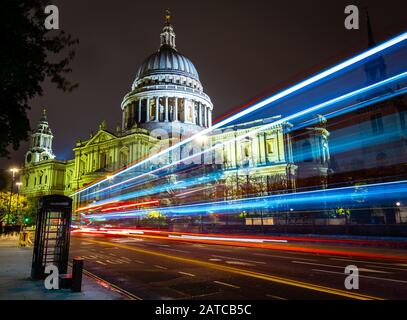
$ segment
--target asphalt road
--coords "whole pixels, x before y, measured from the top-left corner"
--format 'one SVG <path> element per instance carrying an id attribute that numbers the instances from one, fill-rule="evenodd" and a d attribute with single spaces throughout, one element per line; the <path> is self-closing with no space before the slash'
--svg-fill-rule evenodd
<path id="1" fill-rule="evenodd" d="M 70 257 L 79 256 L 85 257 L 85 269 L 109 283 L 127 291 L 140 299 L 262 299 L 280 300 L 305 299 L 407 299 L 407 262 L 376 260 L 357 257 L 349 257 L 245 247 L 185 242 L 139 237 L 113 236 L 86 234 L 74 234 L 71 241 Z M 344 268 L 349 265 L 356 265 L 359 270 L 359 290 L 347 290 L 344 284 L 346 276 Z"/>

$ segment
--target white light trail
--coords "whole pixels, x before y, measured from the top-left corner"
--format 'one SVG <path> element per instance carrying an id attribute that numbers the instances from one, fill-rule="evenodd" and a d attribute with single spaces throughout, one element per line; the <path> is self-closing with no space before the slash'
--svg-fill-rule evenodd
<path id="1" fill-rule="evenodd" d="M 211 127 L 203 130 L 196 134 L 179 142 L 178 143 L 155 154 L 129 167 L 110 176 L 109 180 L 132 169 L 141 166 L 150 161 L 163 155 L 168 152 L 177 148 L 195 139 L 198 139 L 216 129 L 226 125 L 259 109 L 269 104 L 288 96 L 293 93 L 313 84 L 338 72 L 370 57 L 376 54 L 400 43 L 407 39 L 407 32 L 402 34 L 383 43 L 360 54 L 339 64 L 309 78 L 264 100 L 254 104 L 250 107 L 235 114 L 215 124 Z M 70 195 L 72 197 L 98 185 L 108 180 L 108 178 L 106 178 L 93 184 Z"/>
<path id="2" fill-rule="evenodd" d="M 190 156 L 171 163 L 151 171 L 136 176 L 98 190 L 94 191 L 93 194 L 99 193 L 104 191 L 141 178 L 171 167 L 177 164 L 191 160 L 197 157 L 212 151 L 220 147 L 246 138 L 246 137 L 255 135 L 261 132 L 276 126 L 308 114 L 312 113 L 333 105 L 336 103 L 343 101 L 369 91 L 391 83 L 404 78 L 407 77 L 407 71 L 394 76 L 368 86 L 364 87 L 343 95 L 324 102 L 293 114 L 270 123 L 266 124 L 243 135 L 230 139 L 229 140 L 213 146 L 203 151 L 194 154 Z"/>

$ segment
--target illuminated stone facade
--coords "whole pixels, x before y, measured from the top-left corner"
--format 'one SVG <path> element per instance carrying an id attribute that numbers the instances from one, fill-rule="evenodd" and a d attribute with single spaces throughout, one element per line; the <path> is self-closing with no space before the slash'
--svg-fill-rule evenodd
<path id="1" fill-rule="evenodd" d="M 181 139 L 194 134 L 212 125 L 213 106 L 209 96 L 205 94 L 197 72 L 192 62 L 177 50 L 175 44 L 175 34 L 168 15 L 160 37 L 161 41 L 159 50 L 147 58 L 139 69 L 130 91 L 124 98 L 121 105 L 122 113 L 122 125 L 113 132 L 109 131 L 105 121 L 100 124 L 98 132 L 87 140 L 78 139 L 74 149 L 75 158 L 68 161 L 55 160 L 52 151 L 52 134 L 46 121 L 47 130 L 33 132 L 33 146 L 27 154 L 35 155 L 35 161 L 27 161 L 23 173 L 23 183 L 22 192 L 33 200 L 45 194 L 61 194 L 70 195 L 76 190 L 107 176 L 112 172 L 146 157 L 161 148 L 175 143 Z M 224 186 L 223 197 L 228 198 L 253 192 L 265 194 L 275 191 L 295 191 L 299 175 L 308 175 L 314 177 L 318 185 L 325 185 L 328 167 L 329 153 L 327 147 L 328 133 L 324 128 L 324 121 L 316 121 L 315 127 L 303 129 L 304 134 L 300 140 L 292 138 L 291 124 L 287 123 L 276 125 L 253 135 L 249 133 L 265 124 L 276 120 L 278 117 L 263 119 L 215 130 L 206 141 L 214 146 L 237 137 L 242 138 L 216 149 L 215 158 L 220 159 L 220 164 L 224 170 L 223 178 Z M 37 141 L 45 144 L 43 149 L 37 149 Z M 46 123 L 41 119 L 39 127 Z M 249 185 L 257 190 L 248 190 Z"/>

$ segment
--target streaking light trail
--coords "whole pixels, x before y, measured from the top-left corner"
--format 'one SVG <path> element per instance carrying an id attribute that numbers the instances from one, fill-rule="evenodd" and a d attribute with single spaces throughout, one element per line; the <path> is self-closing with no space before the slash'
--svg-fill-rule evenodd
<path id="1" fill-rule="evenodd" d="M 177 164 L 191 160 L 197 157 L 213 151 L 221 146 L 236 142 L 244 139 L 248 136 L 253 136 L 261 132 L 273 127 L 293 120 L 322 110 L 326 108 L 355 97 L 359 95 L 367 93 L 373 90 L 390 84 L 403 79 L 407 78 L 407 71 L 394 76 L 373 84 L 351 92 L 324 102 L 293 114 L 262 126 L 249 132 L 245 135 L 241 135 L 228 140 L 220 144 L 211 147 L 203 151 L 194 154 L 190 156 L 171 163 L 151 171 L 125 180 L 93 192 L 90 194 L 96 194 L 136 180 L 169 168 Z M 360 107 L 364 106 L 362 103 Z"/>
<path id="2" fill-rule="evenodd" d="M 149 201 L 137 203 L 130 204 L 117 206 L 108 208 L 105 208 L 101 210 L 102 212 L 118 210 L 119 209 L 130 208 L 137 207 L 141 206 L 154 204 L 158 204 L 160 202 L 157 200 L 152 200 L 154 201 Z"/>
<path id="3" fill-rule="evenodd" d="M 110 177 L 99 181 L 70 195 L 73 196 L 79 194 L 128 171 L 137 167 L 139 167 L 183 145 L 207 134 L 216 129 L 226 125 L 268 105 L 299 91 L 328 77 L 379 53 L 380 53 L 406 40 L 407 38 L 407 32 L 402 34 L 362 53 L 314 76 L 276 94 L 264 100 L 254 104 L 250 107 L 235 114 L 215 124 L 211 127 L 203 130 L 198 133 L 179 142 L 174 145 L 155 154 L 125 169 L 114 174 Z"/>
<path id="4" fill-rule="evenodd" d="M 360 186 L 353 186 L 330 189 L 316 190 L 297 193 L 281 194 L 249 198 L 201 203 L 178 206 L 154 208 L 154 209 L 168 216 L 219 213 L 230 213 L 241 212 L 242 208 L 246 209 L 258 209 L 267 208 L 276 212 L 285 211 L 289 208 L 294 208 L 295 211 L 315 209 L 324 209 L 340 205 L 354 208 L 372 205 L 375 201 L 386 202 L 389 204 L 394 204 L 401 199 L 407 199 L 407 180 L 402 181 L 379 183 Z M 148 209 L 135 211 L 121 212 L 109 214 L 101 214 L 85 215 L 84 217 L 90 219 L 116 219 L 136 217 L 142 216 L 148 213 Z"/>

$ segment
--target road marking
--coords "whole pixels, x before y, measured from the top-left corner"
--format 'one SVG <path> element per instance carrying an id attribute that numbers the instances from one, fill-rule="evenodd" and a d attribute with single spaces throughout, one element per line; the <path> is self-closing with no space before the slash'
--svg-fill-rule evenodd
<path id="1" fill-rule="evenodd" d="M 302 258 L 286 256 L 276 255 L 265 254 L 257 253 L 253 253 L 253 255 L 268 257 L 282 258 L 287 259 L 292 259 L 294 258 L 299 260 L 314 261 L 318 261 L 314 259 Z"/>
<path id="2" fill-rule="evenodd" d="M 145 264 L 145 262 L 138 260 L 134 260 L 134 262 L 141 264 Z"/>
<path id="3" fill-rule="evenodd" d="M 111 264 L 119 264 L 121 263 L 113 262 L 111 260 L 107 260 L 105 261 Z"/>
<path id="4" fill-rule="evenodd" d="M 222 259 L 213 258 L 209 258 L 209 261 L 222 261 Z"/>
<path id="5" fill-rule="evenodd" d="M 130 264 L 129 263 L 131 262 L 129 261 L 124 260 L 120 259 L 118 259 L 115 261 L 122 263 Z"/>
<path id="6" fill-rule="evenodd" d="M 158 265 L 155 265 L 153 266 L 159 269 L 163 269 L 166 270 L 169 268 Z"/>
<path id="7" fill-rule="evenodd" d="M 113 241 L 120 243 L 125 243 L 129 242 L 127 243 L 134 242 L 141 242 L 145 240 L 138 238 L 126 238 L 122 239 L 118 238 L 119 239 L 113 239 Z"/>
<path id="8" fill-rule="evenodd" d="M 279 300 L 289 300 L 287 299 L 279 296 L 268 294 L 266 294 L 267 297 L 269 297 Z"/>
<path id="9" fill-rule="evenodd" d="M 114 256 L 116 256 L 116 254 L 110 253 L 109 254 L 109 255 Z"/>
<path id="10" fill-rule="evenodd" d="M 100 264 L 103 265 L 108 265 L 106 263 L 99 261 L 95 261 L 95 262 Z"/>
<path id="11" fill-rule="evenodd" d="M 399 268 L 388 267 L 373 265 L 366 265 L 369 267 L 378 268 L 393 270 L 402 271 L 407 272 L 407 269 L 403 269 Z"/>
<path id="12" fill-rule="evenodd" d="M 357 262 L 373 264 L 383 265 L 390 266 L 394 265 L 395 266 L 407 266 L 406 264 L 394 263 L 386 263 L 378 262 L 358 260 L 351 259 L 337 258 L 330 258 L 331 260 L 346 261 Z"/>
<path id="13" fill-rule="evenodd" d="M 217 248 L 218 247 L 213 247 L 213 244 L 212 247 L 207 247 L 203 246 L 202 249 L 205 250 L 217 251 L 224 252 L 232 252 L 232 250 Z"/>
<path id="14" fill-rule="evenodd" d="M 235 265 L 250 266 L 255 266 L 255 264 L 251 264 L 246 262 L 236 261 L 224 261 L 228 264 Z"/>
<path id="15" fill-rule="evenodd" d="M 241 287 L 235 285 L 219 281 L 214 281 L 214 283 L 215 283 L 226 286 L 238 289 Z"/>
<path id="16" fill-rule="evenodd" d="M 392 279 L 384 278 L 375 277 L 371 276 L 359 275 L 359 277 L 370 279 L 379 280 L 394 282 L 405 283 L 407 283 L 407 281 L 401 280 Z M 327 273 L 336 274 L 343 276 L 344 276 L 344 273 L 331 271 L 325 270 L 315 269 L 311 269 L 314 271 Z"/>
<path id="17" fill-rule="evenodd" d="M 345 266 L 328 265 L 324 264 L 313 263 L 300 261 L 291 261 L 292 263 L 301 264 L 311 265 L 329 267 L 336 268 L 345 269 Z M 380 273 L 389 274 L 390 272 L 376 270 L 363 268 L 358 268 L 359 271 L 371 272 L 376 273 Z"/>
<path id="18" fill-rule="evenodd" d="M 132 260 L 126 257 L 123 257 L 123 256 L 119 258 L 129 261 L 130 261 Z"/>
<path id="19" fill-rule="evenodd" d="M 178 273 L 189 276 L 194 277 L 196 276 L 194 274 L 180 271 Z"/>
<path id="20" fill-rule="evenodd" d="M 267 264 L 264 262 L 260 261 L 256 261 L 244 259 L 236 258 L 232 257 L 228 257 L 219 255 L 210 255 L 217 258 L 221 258 L 225 259 L 241 261 L 246 262 L 250 262 L 260 264 Z"/>
<path id="21" fill-rule="evenodd" d="M 164 247 L 166 248 L 163 247 L 162 249 L 176 252 L 186 253 L 190 253 L 190 251 L 181 250 L 179 249 L 168 248 Z"/>
<path id="22" fill-rule="evenodd" d="M 278 276 L 271 275 L 238 268 L 200 260 L 180 257 L 160 252 L 157 252 L 125 245 L 113 244 L 109 242 L 88 239 L 87 241 L 95 244 L 113 246 L 118 246 L 123 249 L 168 259 L 183 263 L 183 264 L 187 263 L 202 266 L 216 270 L 242 275 L 243 276 L 255 278 L 301 288 L 326 293 L 359 300 L 383 300 L 383 298 L 361 294 L 354 292 L 350 292 L 343 290 L 295 280 Z"/>

